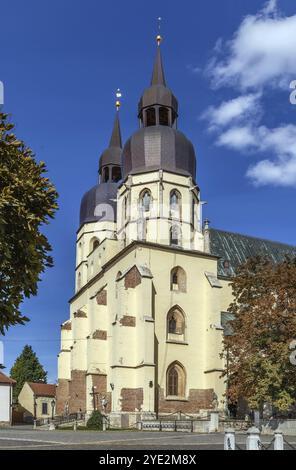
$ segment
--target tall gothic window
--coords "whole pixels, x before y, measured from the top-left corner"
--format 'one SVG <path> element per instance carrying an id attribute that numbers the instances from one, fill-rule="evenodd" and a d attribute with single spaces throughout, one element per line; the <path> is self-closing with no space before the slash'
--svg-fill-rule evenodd
<path id="1" fill-rule="evenodd" d="M 181 230 L 179 226 L 175 224 L 174 223 L 170 229 L 170 245 L 176 246 L 180 246 L 181 244 Z"/>
<path id="2" fill-rule="evenodd" d="M 168 312 L 167 317 L 167 339 L 169 340 L 180 341 L 184 341 L 185 339 L 185 318 L 183 313 L 179 306 L 175 306 L 177 307 L 174 307 Z"/>
<path id="3" fill-rule="evenodd" d="M 167 372 L 167 386 L 166 388 L 167 392 L 167 396 L 171 396 L 183 398 L 185 397 L 186 377 L 184 368 L 179 362 L 174 362 L 168 367 Z"/>
<path id="4" fill-rule="evenodd" d="M 146 125 L 147 127 L 151 126 L 155 126 L 156 124 L 156 115 L 155 108 L 148 108 L 146 111 Z"/>
<path id="5" fill-rule="evenodd" d="M 146 212 L 150 211 L 151 201 L 151 195 L 150 191 L 146 189 L 146 190 L 143 191 L 140 198 L 140 204 L 142 209 Z"/>
<path id="6" fill-rule="evenodd" d="M 173 218 L 181 219 L 181 194 L 176 190 L 172 190 L 170 194 L 170 216 Z"/>

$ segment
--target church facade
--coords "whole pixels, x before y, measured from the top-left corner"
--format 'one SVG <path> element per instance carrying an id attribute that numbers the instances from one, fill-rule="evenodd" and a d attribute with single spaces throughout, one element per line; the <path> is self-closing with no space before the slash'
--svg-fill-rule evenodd
<path id="1" fill-rule="evenodd" d="M 196 179 L 196 158 L 192 142 L 177 128 L 178 114 L 178 101 L 166 84 L 159 42 L 151 82 L 140 99 L 138 109 L 140 127 L 122 147 L 118 108 L 109 145 L 99 159 L 99 182 L 82 197 L 80 212 L 80 221 L 76 245 L 75 293 L 70 302 L 70 318 L 61 325 L 61 348 L 58 359 L 57 413 L 88 412 L 98 409 L 108 413 L 113 424 L 120 426 L 132 425 L 140 417 L 182 412 L 198 416 L 214 407 L 223 410 L 225 406 L 225 379 L 220 377 L 224 367 L 221 356 L 223 336 L 231 297 L 231 279 L 238 264 L 254 254 L 271 254 L 276 261 L 295 250 L 290 246 L 211 229 L 207 221 L 202 221 L 202 201 Z"/>

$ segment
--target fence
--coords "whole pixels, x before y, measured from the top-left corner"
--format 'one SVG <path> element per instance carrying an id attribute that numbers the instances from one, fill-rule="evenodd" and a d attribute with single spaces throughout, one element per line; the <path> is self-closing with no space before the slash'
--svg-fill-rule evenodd
<path id="1" fill-rule="evenodd" d="M 256 427 L 252 427 L 247 430 L 246 444 L 244 448 L 236 443 L 235 429 L 226 429 L 224 437 L 224 450 L 279 450 L 283 450 L 287 447 L 293 450 L 296 450 L 295 446 L 288 442 L 280 431 L 275 431 L 274 436 L 271 441 L 267 444 L 263 444 L 261 440 L 260 434 L 260 430 Z"/>

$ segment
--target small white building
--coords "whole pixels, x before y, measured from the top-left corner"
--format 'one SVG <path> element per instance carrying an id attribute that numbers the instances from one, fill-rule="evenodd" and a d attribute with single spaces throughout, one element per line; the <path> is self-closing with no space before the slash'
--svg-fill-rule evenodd
<path id="1" fill-rule="evenodd" d="M 11 424 L 12 416 L 12 393 L 13 387 L 16 382 L 12 379 L 4 374 L 4 373 L 0 371 L 0 425 L 7 425 Z"/>

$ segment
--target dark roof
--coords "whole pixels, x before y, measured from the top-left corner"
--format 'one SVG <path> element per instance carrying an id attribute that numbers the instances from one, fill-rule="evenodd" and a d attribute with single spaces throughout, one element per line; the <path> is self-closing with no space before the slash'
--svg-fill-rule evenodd
<path id="1" fill-rule="evenodd" d="M 152 76 L 151 81 L 151 86 L 154 85 L 161 85 L 166 86 L 164 71 L 163 67 L 161 54 L 160 47 L 157 47 L 156 59 L 155 59 Z"/>
<path id="2" fill-rule="evenodd" d="M 7 376 L 2 372 L 0 370 L 0 384 L 9 384 L 13 385 L 17 382 L 16 381 Z"/>
<path id="3" fill-rule="evenodd" d="M 234 275 L 238 266 L 244 263 L 249 258 L 256 256 L 265 256 L 272 260 L 275 263 L 283 261 L 286 255 L 291 256 L 296 256 L 296 247 L 278 242 L 257 238 L 250 236 L 214 229 L 210 229 L 210 245 L 211 253 L 221 258 L 218 262 L 218 275 L 225 277 L 230 277 Z"/>
<path id="4" fill-rule="evenodd" d="M 121 153 L 122 143 L 120 127 L 119 115 L 117 110 L 115 117 L 113 128 L 108 148 L 101 154 L 99 161 L 99 173 L 104 165 L 116 165 L 121 166 Z"/>
<path id="5" fill-rule="evenodd" d="M 144 108 L 155 105 L 161 105 L 166 106 L 172 108 L 178 115 L 178 103 L 176 98 L 171 91 L 166 85 L 160 47 L 158 47 L 154 64 L 150 87 L 147 88 L 143 93 L 138 105 L 138 112 L 140 116 L 142 108 Z"/>
<path id="6" fill-rule="evenodd" d="M 117 203 L 116 205 L 118 183 L 110 182 L 102 183 L 95 186 L 85 193 L 81 201 L 80 212 L 80 226 L 86 223 L 100 221 L 109 221 L 113 222 L 116 221 L 116 217 Z"/>
<path id="7" fill-rule="evenodd" d="M 158 126 L 145 127 L 135 132 L 125 144 L 122 154 L 122 164 L 123 178 L 129 174 L 133 174 L 161 169 L 185 175 L 192 176 L 195 181 L 196 173 L 196 160 L 194 148 L 192 144 L 182 132 L 167 126 L 158 125 Z"/>
<path id="8" fill-rule="evenodd" d="M 51 384 L 37 383 L 32 382 L 28 382 L 28 384 L 36 396 L 55 397 L 56 395 L 56 385 Z"/>

